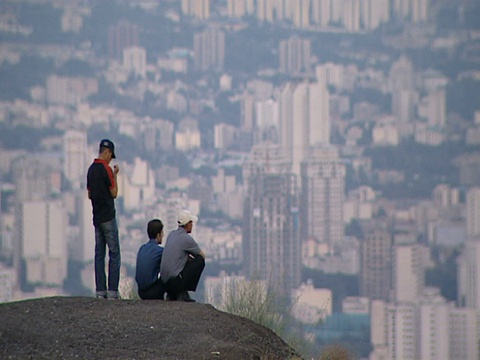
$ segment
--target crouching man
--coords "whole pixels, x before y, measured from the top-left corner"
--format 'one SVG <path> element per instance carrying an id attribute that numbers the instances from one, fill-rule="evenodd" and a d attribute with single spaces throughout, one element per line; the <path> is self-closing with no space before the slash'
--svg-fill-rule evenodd
<path id="1" fill-rule="evenodd" d="M 178 228 L 174 230 L 168 235 L 163 255 L 163 259 L 160 269 L 161 278 L 165 284 L 168 300 L 176 300 L 190 302 L 194 302 L 187 291 L 196 291 L 201 275 L 205 266 L 205 255 L 196 242 L 190 234 L 193 227 L 193 223 L 199 219 L 188 211 L 183 209 L 178 216 Z"/>
<path id="2" fill-rule="evenodd" d="M 159 219 L 154 219 L 148 222 L 147 230 L 149 241 L 141 246 L 137 255 L 135 280 L 138 288 L 138 293 L 141 299 L 157 299 L 164 300 L 165 288 L 164 284 L 160 278 L 160 266 L 162 261 L 162 257 L 164 249 L 159 245 L 162 243 L 163 235 L 163 223 Z"/>

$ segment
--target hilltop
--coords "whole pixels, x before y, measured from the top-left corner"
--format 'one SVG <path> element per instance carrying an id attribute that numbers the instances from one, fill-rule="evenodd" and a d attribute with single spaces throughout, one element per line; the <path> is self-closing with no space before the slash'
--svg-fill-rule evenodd
<path id="1" fill-rule="evenodd" d="M 116 301 L 82 297 L 52 297 L 0 304 L 0 358 L 5 359 L 172 359 L 237 359 L 248 360 L 299 359 L 291 348 L 280 338 L 270 330 L 247 319 L 219 311 L 207 304 L 159 301 L 124 300 Z"/>

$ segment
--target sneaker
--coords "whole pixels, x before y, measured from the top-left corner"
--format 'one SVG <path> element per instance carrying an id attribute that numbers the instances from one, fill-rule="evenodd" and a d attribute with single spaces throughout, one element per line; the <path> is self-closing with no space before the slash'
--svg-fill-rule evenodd
<path id="1" fill-rule="evenodd" d="M 108 291 L 106 297 L 109 300 L 118 300 L 119 298 L 119 296 L 118 291 Z"/>
<path id="2" fill-rule="evenodd" d="M 96 294 L 96 298 L 99 299 L 106 299 L 107 297 L 107 292 L 105 291 L 97 291 Z"/>
<path id="3" fill-rule="evenodd" d="M 195 300 L 190 297 L 187 291 L 183 291 L 185 292 L 181 292 L 178 297 L 178 301 L 189 302 L 196 302 Z"/>

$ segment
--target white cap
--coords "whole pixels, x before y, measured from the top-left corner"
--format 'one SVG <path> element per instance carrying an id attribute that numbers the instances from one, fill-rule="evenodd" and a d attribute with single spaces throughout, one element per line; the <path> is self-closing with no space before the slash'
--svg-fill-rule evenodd
<path id="1" fill-rule="evenodd" d="M 180 226 L 184 226 L 185 225 L 191 221 L 195 221 L 194 222 L 198 221 L 198 217 L 195 216 L 190 213 L 191 212 L 187 210 L 183 210 L 179 213 L 178 217 L 178 221 L 177 221 Z"/>

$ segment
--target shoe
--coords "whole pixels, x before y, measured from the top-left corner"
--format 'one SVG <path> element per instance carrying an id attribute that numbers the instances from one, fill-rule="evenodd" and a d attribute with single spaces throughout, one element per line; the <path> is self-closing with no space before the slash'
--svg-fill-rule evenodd
<path id="1" fill-rule="evenodd" d="M 107 292 L 105 291 L 97 291 L 96 294 L 96 298 L 99 299 L 106 299 L 107 297 Z"/>
<path id="2" fill-rule="evenodd" d="M 195 300 L 190 297 L 187 291 L 183 291 L 185 292 L 181 292 L 178 297 L 178 301 L 189 302 L 196 302 Z"/>
<path id="3" fill-rule="evenodd" d="M 177 301 L 178 297 L 176 294 L 167 294 L 166 299 L 168 301 Z"/>
<path id="4" fill-rule="evenodd" d="M 119 299 L 119 295 L 118 291 L 110 291 L 110 289 L 107 293 L 106 298 L 109 300 L 117 300 Z"/>

